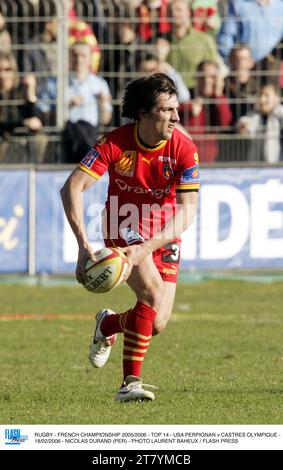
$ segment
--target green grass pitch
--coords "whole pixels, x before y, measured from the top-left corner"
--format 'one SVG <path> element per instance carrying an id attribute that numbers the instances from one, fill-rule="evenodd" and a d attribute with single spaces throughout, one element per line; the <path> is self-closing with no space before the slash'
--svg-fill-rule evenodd
<path id="1" fill-rule="evenodd" d="M 95 312 L 105 306 L 122 311 L 133 305 L 134 297 L 127 287 L 121 287 L 107 294 L 93 295 L 79 286 L 60 286 L 56 287 L 0 285 L 0 424 L 219 424 L 283 424 L 282 391 L 282 356 L 283 282 L 265 284 L 236 281 L 209 281 L 204 283 L 178 286 L 173 316 L 165 331 L 153 339 L 144 363 L 143 378 L 145 382 L 158 386 L 155 403 L 114 403 L 114 397 L 121 380 L 122 335 L 113 348 L 109 361 L 103 369 L 94 369 L 88 362 L 88 349 L 95 324 L 94 319 Z"/>

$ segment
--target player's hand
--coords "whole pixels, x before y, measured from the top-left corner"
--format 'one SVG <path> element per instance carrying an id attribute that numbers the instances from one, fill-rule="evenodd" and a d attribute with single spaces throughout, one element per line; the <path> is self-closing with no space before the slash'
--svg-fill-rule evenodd
<path id="1" fill-rule="evenodd" d="M 93 254 L 93 250 L 92 250 L 91 246 L 87 245 L 88 246 L 80 246 L 79 249 L 77 265 L 76 270 L 76 277 L 79 283 L 84 284 L 86 281 L 85 267 L 86 261 L 91 258 L 94 262 L 96 260 Z"/>
<path id="2" fill-rule="evenodd" d="M 124 282 L 128 279 L 134 266 L 136 266 L 146 257 L 148 253 L 146 253 L 143 244 L 138 244 L 140 245 L 134 245 L 123 248 L 119 248 L 120 250 L 124 252 L 128 259 L 128 268 L 124 275 L 123 283 Z"/>

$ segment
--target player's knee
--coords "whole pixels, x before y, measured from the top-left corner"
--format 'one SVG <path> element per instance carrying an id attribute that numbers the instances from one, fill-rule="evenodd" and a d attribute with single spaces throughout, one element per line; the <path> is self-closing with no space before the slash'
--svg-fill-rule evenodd
<path id="1" fill-rule="evenodd" d="M 151 306 L 154 310 L 158 309 L 160 304 L 161 304 L 163 293 L 164 288 L 163 283 L 159 283 L 157 282 L 155 283 L 154 283 L 143 292 L 140 297 L 140 300 L 146 303 Z"/>
<path id="2" fill-rule="evenodd" d="M 164 331 L 167 325 L 168 321 L 163 319 L 164 320 L 160 320 L 154 321 L 153 328 L 153 336 L 155 336 L 159 334 L 163 331 Z"/>
<path id="3" fill-rule="evenodd" d="M 167 325 L 169 318 L 161 317 L 160 319 L 159 315 L 157 315 L 154 320 L 153 325 L 153 333 L 152 331 L 153 336 L 160 335 L 158 334 L 163 332 L 161 331 L 164 331 Z"/>
<path id="4" fill-rule="evenodd" d="M 153 289 L 155 288 L 149 290 L 146 294 L 147 299 L 147 303 L 155 310 L 158 310 L 160 303 L 161 305 L 162 297 L 162 291 L 158 289 Z"/>

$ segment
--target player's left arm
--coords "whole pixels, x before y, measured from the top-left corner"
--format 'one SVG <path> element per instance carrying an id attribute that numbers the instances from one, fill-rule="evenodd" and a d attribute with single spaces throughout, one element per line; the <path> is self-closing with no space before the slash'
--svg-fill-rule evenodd
<path id="1" fill-rule="evenodd" d="M 156 233 L 152 239 L 150 239 L 139 245 L 133 245 L 122 249 L 128 257 L 129 263 L 129 268 L 125 276 L 126 279 L 131 271 L 132 267 L 137 265 L 147 256 L 156 250 L 162 247 L 182 234 L 194 221 L 197 209 L 198 199 L 198 191 L 181 191 L 176 194 L 177 204 L 177 210 L 175 214 L 165 225 L 162 230 Z"/>
<path id="2" fill-rule="evenodd" d="M 193 222 L 195 218 L 197 208 L 198 198 L 198 191 L 181 192 L 176 192 L 177 209 L 175 215 L 168 221 L 160 232 L 157 232 L 153 239 L 148 240 L 144 243 L 147 253 L 148 254 L 160 248 L 181 235 Z"/>
<path id="3" fill-rule="evenodd" d="M 197 210 L 199 194 L 197 190 L 193 190 L 191 191 L 180 191 L 176 193 L 177 211 L 173 219 L 169 222 L 168 226 L 172 222 L 176 233 L 170 241 L 178 237 L 186 230 L 191 226 L 195 219 Z M 165 227 L 165 233 L 167 228 L 167 224 Z"/>

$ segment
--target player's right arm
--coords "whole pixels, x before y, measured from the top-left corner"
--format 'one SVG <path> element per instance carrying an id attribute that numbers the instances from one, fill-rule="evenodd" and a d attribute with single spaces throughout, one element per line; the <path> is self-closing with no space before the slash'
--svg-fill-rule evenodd
<path id="1" fill-rule="evenodd" d="M 61 196 L 65 213 L 76 238 L 78 243 L 78 260 L 76 274 L 78 282 L 84 283 L 85 279 L 85 272 L 84 268 L 87 258 L 93 258 L 93 251 L 89 243 L 84 222 L 82 192 L 84 191 L 94 184 L 96 180 L 89 174 L 77 167 L 71 174 L 60 191 Z"/>

